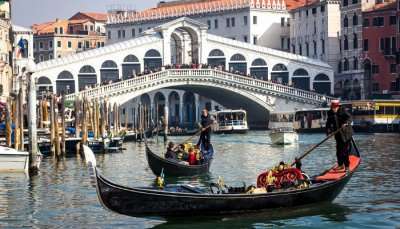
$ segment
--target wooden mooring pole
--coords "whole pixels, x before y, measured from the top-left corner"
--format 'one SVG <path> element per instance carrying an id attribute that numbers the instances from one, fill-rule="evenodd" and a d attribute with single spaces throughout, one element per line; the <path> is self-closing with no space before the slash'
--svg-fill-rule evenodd
<path id="1" fill-rule="evenodd" d="M 34 79 L 31 77 L 31 73 L 27 73 L 28 85 L 28 95 L 29 93 L 28 100 L 28 118 L 29 140 L 29 170 L 31 175 L 37 174 L 38 170 L 39 170 L 38 163 L 37 158 L 38 160 L 38 144 L 37 139 L 36 106 L 36 88 Z"/>

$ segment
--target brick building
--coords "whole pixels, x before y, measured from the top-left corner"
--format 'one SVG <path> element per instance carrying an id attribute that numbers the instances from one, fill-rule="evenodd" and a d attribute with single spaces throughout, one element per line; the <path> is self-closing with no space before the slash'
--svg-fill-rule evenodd
<path id="1" fill-rule="evenodd" d="M 396 15 L 397 11 L 397 2 L 387 2 L 383 3 L 379 3 L 363 12 L 363 61 L 364 71 L 371 79 L 371 94 L 372 98 L 391 98 L 392 95 L 399 94 L 398 77 L 398 71 L 396 63 L 396 57 L 399 45 L 397 44 L 398 26 L 398 20 Z"/>

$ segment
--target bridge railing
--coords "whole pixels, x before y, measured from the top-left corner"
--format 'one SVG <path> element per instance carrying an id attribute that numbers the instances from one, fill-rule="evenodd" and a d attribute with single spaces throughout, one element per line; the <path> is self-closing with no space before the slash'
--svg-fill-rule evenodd
<path id="1" fill-rule="evenodd" d="M 113 93 L 142 85 L 148 83 L 155 82 L 165 78 L 198 77 L 212 79 L 218 79 L 246 85 L 259 88 L 259 89 L 272 91 L 281 94 L 298 97 L 319 102 L 327 101 L 328 102 L 333 98 L 316 93 L 276 83 L 251 78 L 227 72 L 211 69 L 170 69 L 166 70 L 118 82 L 86 90 L 73 94 L 67 95 L 66 100 L 73 100 L 75 96 L 88 97 L 102 97 L 106 96 L 110 93 Z"/>

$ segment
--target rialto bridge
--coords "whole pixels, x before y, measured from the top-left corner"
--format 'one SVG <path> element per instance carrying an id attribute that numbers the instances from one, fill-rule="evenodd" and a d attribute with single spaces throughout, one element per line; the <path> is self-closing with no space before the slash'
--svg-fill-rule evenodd
<path id="1" fill-rule="evenodd" d="M 217 105 L 229 108 L 242 108 L 247 110 L 250 122 L 259 126 L 267 121 L 268 112 L 291 111 L 302 108 L 318 106 L 331 98 L 327 96 L 333 92 L 333 70 L 328 64 L 314 59 L 216 36 L 207 33 L 207 26 L 188 18 L 180 18 L 146 31 L 139 37 L 126 41 L 52 60 L 37 64 L 33 74 L 36 79 L 38 92 L 49 91 L 70 94 L 67 99 L 72 99 L 78 95 L 90 98 L 106 99 L 112 102 L 117 102 L 126 108 L 129 117 L 129 108 L 138 103 L 148 103 L 152 110 L 152 115 L 159 105 L 167 106 L 172 112 L 170 119 L 179 120 L 179 124 L 197 120 L 200 108 L 204 107 L 213 108 Z M 206 66 L 187 69 L 191 64 L 202 64 Z M 179 65 L 181 69 L 169 68 L 170 65 Z"/>

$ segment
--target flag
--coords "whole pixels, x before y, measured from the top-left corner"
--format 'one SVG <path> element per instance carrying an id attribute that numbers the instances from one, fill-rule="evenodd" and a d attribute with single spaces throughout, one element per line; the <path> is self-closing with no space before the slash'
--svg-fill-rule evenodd
<path id="1" fill-rule="evenodd" d="M 17 46 L 16 56 L 17 58 L 21 58 L 21 56 L 25 51 L 25 44 L 23 39 L 21 38 L 18 43 Z"/>

